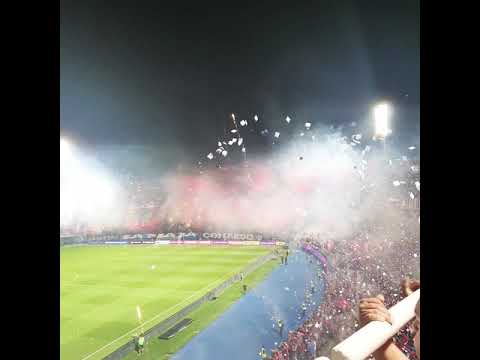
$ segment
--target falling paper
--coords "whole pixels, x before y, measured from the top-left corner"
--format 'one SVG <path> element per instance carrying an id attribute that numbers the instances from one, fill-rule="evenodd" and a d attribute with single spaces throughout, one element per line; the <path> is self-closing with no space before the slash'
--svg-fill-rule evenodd
<path id="1" fill-rule="evenodd" d="M 259 121 L 258 120 L 258 116 L 256 114 L 254 117 L 255 122 Z"/>
<path id="2" fill-rule="evenodd" d="M 221 153 L 222 152 L 222 148 L 218 148 L 216 151 L 217 153 Z"/>
<path id="3" fill-rule="evenodd" d="M 413 193 L 411 191 L 410 193 L 410 198 L 413 200 L 415 197 Z"/>
<path id="4" fill-rule="evenodd" d="M 239 138 L 238 142 L 238 146 L 242 146 L 241 145 L 243 142 L 243 138 Z"/>
<path id="5" fill-rule="evenodd" d="M 417 190 L 420 191 L 420 182 L 419 181 L 415 181 L 415 185 Z"/>
<path id="6" fill-rule="evenodd" d="M 236 143 L 237 142 L 237 138 L 233 138 L 231 141 L 233 142 L 231 143 Z"/>
<path id="7" fill-rule="evenodd" d="M 228 142 L 228 146 L 229 144 L 230 146 L 233 144 L 233 140 L 231 140 Z"/>
<path id="8" fill-rule="evenodd" d="M 228 153 L 228 151 L 224 150 L 223 149 L 222 154 L 225 158 L 226 157 Z"/>
<path id="9" fill-rule="evenodd" d="M 219 140 L 218 145 L 220 148 L 222 145 L 222 144 Z"/>
<path id="10" fill-rule="evenodd" d="M 235 133 L 238 131 L 236 129 L 232 129 L 231 132 L 231 133 Z"/>
<path id="11" fill-rule="evenodd" d="M 208 159 L 212 160 L 214 156 L 213 155 L 212 153 L 209 153 L 207 156 Z"/>
<path id="12" fill-rule="evenodd" d="M 417 147 L 414 146 L 412 146 L 408 148 L 409 150 L 413 150 Z"/>
<path id="13" fill-rule="evenodd" d="M 243 153 L 247 152 L 246 151 L 245 147 L 243 147 L 242 150 Z"/>
<path id="14" fill-rule="evenodd" d="M 310 122 L 306 122 L 305 125 L 305 126 L 308 130 L 309 128 L 310 130 L 311 124 Z"/>
<path id="15" fill-rule="evenodd" d="M 280 132 L 276 131 L 274 134 L 274 137 L 277 138 L 280 136 Z"/>
<path id="16" fill-rule="evenodd" d="M 400 185 L 400 181 L 396 180 L 394 182 L 393 180 L 393 185 L 396 187 Z"/>
<path id="17" fill-rule="evenodd" d="M 291 120 L 289 116 L 287 116 L 285 120 L 286 120 L 287 123 L 290 123 Z"/>
<path id="18" fill-rule="evenodd" d="M 249 124 L 248 123 L 246 120 L 241 120 L 240 123 L 241 126 L 245 126 Z"/>

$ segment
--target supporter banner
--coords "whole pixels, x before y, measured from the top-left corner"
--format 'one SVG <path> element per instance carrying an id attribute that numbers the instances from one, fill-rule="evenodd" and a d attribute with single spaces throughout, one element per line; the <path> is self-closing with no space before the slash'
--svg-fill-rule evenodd
<path id="1" fill-rule="evenodd" d="M 177 235 L 173 233 L 159 233 L 156 238 L 158 240 L 177 240 Z"/>
<path id="2" fill-rule="evenodd" d="M 140 241 L 129 241 L 130 244 L 141 244 L 144 242 Z"/>
<path id="3" fill-rule="evenodd" d="M 197 240 L 199 239 L 199 235 L 195 233 L 191 232 L 189 233 L 180 233 L 179 235 L 179 239 L 184 240 Z"/>
<path id="4" fill-rule="evenodd" d="M 143 244 L 153 244 L 156 242 L 154 241 L 143 241 Z"/>
<path id="5" fill-rule="evenodd" d="M 126 241 L 106 241 L 103 243 L 108 244 L 128 244 L 128 242 Z"/>
<path id="6" fill-rule="evenodd" d="M 231 240 L 243 240 L 256 241 L 254 240 L 261 241 L 264 237 L 260 234 L 254 234 L 248 233 L 250 234 L 232 233 L 203 233 L 202 236 L 203 239 L 212 239 Z"/>

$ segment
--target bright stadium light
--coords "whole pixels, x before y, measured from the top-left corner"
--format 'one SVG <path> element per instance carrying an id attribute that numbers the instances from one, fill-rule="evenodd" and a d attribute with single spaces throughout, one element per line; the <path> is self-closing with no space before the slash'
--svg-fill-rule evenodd
<path id="1" fill-rule="evenodd" d="M 374 106 L 373 112 L 375 123 L 375 136 L 379 138 L 384 139 L 390 134 L 391 134 L 391 130 L 389 128 L 389 122 L 391 114 L 391 106 L 387 103 L 381 103 Z"/>
<path id="2" fill-rule="evenodd" d="M 72 151 L 70 143 L 64 139 L 61 138 L 60 141 L 60 156 L 61 162 L 64 162 L 72 158 Z"/>

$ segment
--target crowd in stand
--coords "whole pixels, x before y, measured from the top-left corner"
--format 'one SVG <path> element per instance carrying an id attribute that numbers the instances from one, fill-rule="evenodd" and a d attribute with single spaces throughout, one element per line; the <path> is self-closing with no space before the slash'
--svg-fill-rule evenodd
<path id="1" fill-rule="evenodd" d="M 351 238 L 332 241 L 309 238 L 300 239 L 301 241 L 325 255 L 330 265 L 325 269 L 319 261 L 319 276 L 324 278 L 325 284 L 324 299 L 302 326 L 294 331 L 289 332 L 288 339 L 272 351 L 271 360 L 310 360 L 322 355 L 327 356 L 330 352 L 331 348 L 351 335 L 359 329 L 358 306 L 360 299 L 374 297 L 379 294 L 384 294 L 386 308 L 390 307 L 402 298 L 401 279 L 419 277 L 419 225 L 412 219 L 400 224 L 389 226 L 390 232 L 381 227 L 371 227 Z M 410 331 L 408 327 L 395 336 L 394 343 L 412 360 L 417 360 Z"/>

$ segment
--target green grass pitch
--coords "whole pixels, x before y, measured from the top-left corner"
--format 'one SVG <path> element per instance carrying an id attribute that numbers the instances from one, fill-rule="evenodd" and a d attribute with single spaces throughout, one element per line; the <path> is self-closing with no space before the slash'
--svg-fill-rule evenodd
<path id="1" fill-rule="evenodd" d="M 60 289 L 61 293 L 60 309 L 61 321 L 61 329 L 60 347 L 62 360 L 88 360 L 101 359 L 131 339 L 134 334 L 139 332 L 136 305 L 141 307 L 145 330 L 166 318 L 200 297 L 259 257 L 268 253 L 272 249 L 255 246 L 223 246 L 219 247 L 201 246 L 172 246 L 114 246 L 64 247 L 60 249 L 61 269 Z M 239 297 L 238 291 L 232 288 L 221 304 L 214 309 L 203 306 L 196 311 L 196 326 L 206 325 L 210 322 Z M 177 349 L 181 344 L 175 340 L 172 344 L 170 351 Z"/>

